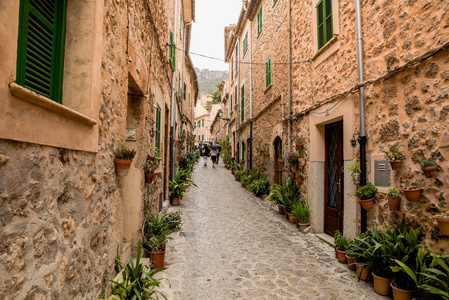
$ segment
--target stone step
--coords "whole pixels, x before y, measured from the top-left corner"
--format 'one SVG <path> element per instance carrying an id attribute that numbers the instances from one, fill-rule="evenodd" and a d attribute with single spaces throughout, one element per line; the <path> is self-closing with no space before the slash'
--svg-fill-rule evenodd
<path id="1" fill-rule="evenodd" d="M 316 236 L 321 240 L 333 247 L 334 247 L 334 238 L 331 236 L 327 234 L 323 233 L 316 233 L 315 236 Z"/>

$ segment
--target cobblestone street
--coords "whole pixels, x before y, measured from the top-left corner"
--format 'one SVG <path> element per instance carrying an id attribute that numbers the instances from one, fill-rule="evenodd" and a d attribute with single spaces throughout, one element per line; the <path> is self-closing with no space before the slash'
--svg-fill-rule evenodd
<path id="1" fill-rule="evenodd" d="M 168 245 L 166 260 L 166 276 L 170 281 L 171 287 L 164 283 L 163 291 L 169 299 L 344 299 L 386 299 L 374 293 L 371 283 L 357 282 L 355 272 L 347 269 L 347 265 L 340 265 L 335 258 L 333 249 L 328 245 L 321 242 L 315 235 L 300 233 L 295 225 L 288 223 L 286 219 L 271 208 L 268 202 L 254 196 L 235 181 L 231 173 L 221 165 L 213 170 L 210 164 L 206 167 L 199 163 L 192 177 L 198 188 L 192 187 L 178 207 L 171 207 L 171 210 L 181 210 L 183 219 L 183 227 L 186 237 L 176 235 Z"/>

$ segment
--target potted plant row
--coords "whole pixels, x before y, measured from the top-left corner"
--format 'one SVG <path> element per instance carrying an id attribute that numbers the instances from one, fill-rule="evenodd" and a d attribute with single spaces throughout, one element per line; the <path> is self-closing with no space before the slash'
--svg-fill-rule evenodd
<path id="1" fill-rule="evenodd" d="M 120 142 L 118 146 L 114 151 L 114 161 L 116 169 L 116 172 L 118 176 L 126 176 L 128 173 L 131 164 L 134 157 L 136 153 L 136 150 L 130 150 L 124 142 Z"/>

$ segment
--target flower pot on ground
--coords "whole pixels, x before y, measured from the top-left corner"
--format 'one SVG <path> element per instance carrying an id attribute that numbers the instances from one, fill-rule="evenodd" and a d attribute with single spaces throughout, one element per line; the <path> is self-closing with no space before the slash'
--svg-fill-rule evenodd
<path id="1" fill-rule="evenodd" d="M 295 216 L 298 221 L 298 226 L 300 231 L 302 232 L 309 226 L 310 218 L 310 212 L 308 204 L 303 200 L 302 200 L 295 202 L 293 205 L 293 212 Z"/>
<path id="2" fill-rule="evenodd" d="M 183 196 L 186 191 L 188 186 L 186 182 L 184 182 L 178 178 L 175 177 L 174 179 L 169 181 L 169 196 L 171 200 L 171 205 L 175 206 L 179 205 L 179 199 Z"/>
<path id="3" fill-rule="evenodd" d="M 399 190 L 398 190 L 395 188 L 391 188 L 388 192 L 388 205 L 391 211 L 399 211 L 400 209 L 400 205 L 401 199 Z"/>
<path id="4" fill-rule="evenodd" d="M 171 205 L 174 206 L 179 206 L 180 202 L 179 203 L 180 198 L 178 197 L 174 197 L 170 198 L 171 200 Z"/>
<path id="5" fill-rule="evenodd" d="M 123 176 L 127 175 L 131 164 L 134 157 L 136 153 L 136 150 L 130 150 L 125 143 L 121 142 L 120 142 L 118 147 L 114 150 L 114 157 L 115 157 L 114 161 L 117 175 L 122 176 Z"/>
<path id="6" fill-rule="evenodd" d="M 366 265 L 356 264 L 356 269 L 357 277 L 359 280 L 366 281 L 368 280 L 368 278 L 372 272 L 371 267 Z"/>
<path id="7" fill-rule="evenodd" d="M 346 256 L 346 251 L 348 247 L 348 239 L 345 237 L 337 230 L 334 235 L 334 244 L 336 247 L 337 253 L 337 257 L 339 262 L 345 264 L 347 263 Z"/>
<path id="8" fill-rule="evenodd" d="M 436 221 L 437 221 L 439 226 L 440 234 L 444 235 L 449 236 L 449 214 L 440 214 L 436 216 L 435 217 Z"/>
<path id="9" fill-rule="evenodd" d="M 407 200 L 412 201 L 418 201 L 420 197 L 422 192 L 422 188 L 417 186 L 411 186 L 403 189 L 404 196 L 405 196 Z"/>
<path id="10" fill-rule="evenodd" d="M 164 267 L 165 261 L 165 248 L 163 251 L 159 252 L 149 252 L 149 257 L 151 262 L 154 269 L 159 269 Z"/>
<path id="11" fill-rule="evenodd" d="M 374 290 L 377 294 L 387 296 L 391 294 L 391 287 L 390 285 L 392 280 L 387 278 L 385 278 L 378 276 L 373 273 L 372 273 L 374 285 Z"/>
<path id="12" fill-rule="evenodd" d="M 296 223 L 296 222 L 297 218 L 296 220 L 295 214 L 292 213 L 288 213 L 288 219 L 290 223 Z"/>
<path id="13" fill-rule="evenodd" d="M 360 179 L 361 175 L 360 162 L 358 161 L 354 161 L 353 163 L 346 166 L 345 167 L 344 169 L 348 171 L 349 171 L 355 185 L 360 185 Z"/>
<path id="14" fill-rule="evenodd" d="M 348 269 L 352 270 L 356 270 L 356 268 L 355 259 L 352 257 L 348 255 L 348 253 L 345 254 L 345 255 L 348 265 Z"/>
<path id="15" fill-rule="evenodd" d="M 394 282 L 391 282 L 390 285 L 392 289 L 393 297 L 394 300 L 411 300 L 414 298 L 414 294 L 415 294 L 414 290 L 405 290 L 395 287 Z"/>
<path id="16" fill-rule="evenodd" d="M 299 223 L 298 221 L 298 226 L 300 231 L 303 232 L 310 226 L 310 223 Z"/>
<path id="17" fill-rule="evenodd" d="M 279 214 L 284 215 L 285 212 L 283 207 L 282 206 L 278 206 L 278 210 Z"/>
<path id="18" fill-rule="evenodd" d="M 369 183 L 368 182 L 365 186 L 361 187 L 356 191 L 355 196 L 358 197 L 360 202 L 365 210 L 367 210 L 371 209 L 374 205 L 374 197 L 377 190 L 377 189 L 373 184 Z"/>
<path id="19" fill-rule="evenodd" d="M 338 260 L 340 263 L 347 264 L 346 255 L 346 251 L 341 250 L 340 247 L 337 247 L 337 252 Z"/>
<path id="20" fill-rule="evenodd" d="M 436 161 L 430 158 L 428 159 L 426 159 L 420 162 L 421 168 L 427 178 L 432 178 L 436 177 L 437 164 Z"/>
<path id="21" fill-rule="evenodd" d="M 155 160 L 148 160 L 148 158 L 143 167 L 143 170 L 145 174 L 145 182 L 148 183 L 152 183 L 153 179 L 155 174 L 154 173 L 157 168 L 159 164 L 159 161 Z"/>
<path id="22" fill-rule="evenodd" d="M 402 162 L 405 158 L 405 153 L 399 150 L 395 147 L 390 147 L 389 151 L 384 152 L 385 159 L 389 160 L 392 170 L 398 170 L 402 168 Z"/>

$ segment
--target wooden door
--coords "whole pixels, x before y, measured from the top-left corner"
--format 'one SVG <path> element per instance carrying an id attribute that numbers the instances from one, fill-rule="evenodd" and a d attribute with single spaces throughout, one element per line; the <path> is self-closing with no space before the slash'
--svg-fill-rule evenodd
<path id="1" fill-rule="evenodd" d="M 342 121 L 331 124 L 325 126 L 325 200 L 324 227 L 325 233 L 333 236 L 336 230 L 343 232 L 344 204 L 343 194 L 344 186 L 342 169 L 343 163 L 343 122 Z"/>
<path id="2" fill-rule="evenodd" d="M 282 185 L 282 170 L 283 166 L 280 165 L 278 161 L 279 156 L 282 154 L 282 140 L 278 137 L 277 137 L 274 142 L 275 155 L 274 158 L 274 172 L 275 170 L 274 182 L 277 184 Z"/>

